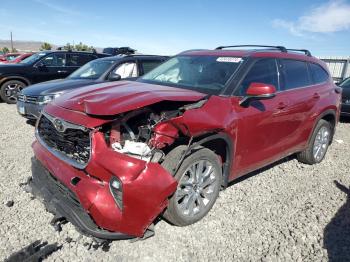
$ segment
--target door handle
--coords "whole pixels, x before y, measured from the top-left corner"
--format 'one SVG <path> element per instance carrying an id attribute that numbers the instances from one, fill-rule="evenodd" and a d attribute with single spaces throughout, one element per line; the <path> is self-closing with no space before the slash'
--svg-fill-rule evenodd
<path id="1" fill-rule="evenodd" d="M 277 109 L 280 110 L 282 110 L 286 108 L 287 106 L 288 105 L 282 102 L 281 102 L 277 105 Z"/>
<path id="2" fill-rule="evenodd" d="M 67 73 L 67 71 L 63 70 L 58 70 L 57 73 Z"/>
<path id="3" fill-rule="evenodd" d="M 320 99 L 320 95 L 318 93 L 314 93 L 313 95 L 313 99 L 317 100 Z"/>

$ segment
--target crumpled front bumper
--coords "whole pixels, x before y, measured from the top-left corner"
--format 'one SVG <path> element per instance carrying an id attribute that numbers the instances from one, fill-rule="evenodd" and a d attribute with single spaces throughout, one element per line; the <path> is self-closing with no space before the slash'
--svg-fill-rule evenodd
<path id="1" fill-rule="evenodd" d="M 58 204 L 59 208 L 56 208 L 61 215 L 87 233 L 99 238 L 104 238 L 100 236 L 96 236 L 96 228 L 113 233 L 118 232 L 123 234 L 122 238 L 135 237 L 142 237 L 145 231 L 154 220 L 167 206 L 169 196 L 175 192 L 177 185 L 176 180 L 158 163 L 150 163 L 115 152 L 107 146 L 101 133 L 93 133 L 92 138 L 92 153 L 90 161 L 84 170 L 78 169 L 61 160 L 48 151 L 43 145 L 36 141 L 32 145 L 34 152 L 36 158 L 51 176 L 73 193 L 81 207 L 80 213 L 75 209 L 63 207 L 60 200 L 49 200 L 51 203 Z M 109 182 L 112 176 L 117 176 L 122 183 L 123 189 L 123 211 L 118 207 L 109 189 Z M 92 222 L 95 226 L 89 226 L 88 229 L 77 220 L 86 221 L 87 216 L 91 218 Z M 35 176 L 35 170 L 33 170 L 33 181 Z M 78 184 L 71 182 L 79 180 Z M 43 195 L 44 199 L 49 197 Z M 57 199 L 56 194 L 53 199 Z M 38 188 L 44 188 L 39 185 Z"/>
<path id="2" fill-rule="evenodd" d="M 59 217 L 64 217 L 73 224 L 84 234 L 93 236 L 101 239 L 116 240 L 129 239 L 134 237 L 117 232 L 111 232 L 99 228 L 81 206 L 75 194 L 48 172 L 34 156 L 32 159 L 32 179 L 29 185 L 31 189 L 31 193 L 43 201 L 48 211 Z"/>

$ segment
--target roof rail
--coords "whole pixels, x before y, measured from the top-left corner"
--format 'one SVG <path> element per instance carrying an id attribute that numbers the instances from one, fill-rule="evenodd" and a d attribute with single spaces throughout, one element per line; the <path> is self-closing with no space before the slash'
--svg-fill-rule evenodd
<path id="1" fill-rule="evenodd" d="M 310 51 L 306 49 L 287 49 L 287 51 L 291 51 L 300 52 L 306 53 L 304 54 L 311 57 L 312 56 Z"/>
<path id="2" fill-rule="evenodd" d="M 256 47 L 273 48 L 278 49 L 282 52 L 287 52 L 287 49 L 285 47 L 281 46 L 277 46 L 261 45 L 233 45 L 231 46 L 220 46 L 215 49 L 217 50 L 221 50 L 227 48 L 245 47 Z"/>
<path id="3" fill-rule="evenodd" d="M 306 49 L 288 49 L 283 46 L 278 46 L 260 45 L 234 45 L 232 46 L 220 46 L 215 49 L 217 50 L 221 50 L 227 48 L 245 47 L 258 47 L 273 48 L 278 49 L 282 52 L 286 52 L 285 53 L 289 51 L 298 52 L 302 52 L 306 55 L 311 57 L 312 56 L 310 51 Z"/>

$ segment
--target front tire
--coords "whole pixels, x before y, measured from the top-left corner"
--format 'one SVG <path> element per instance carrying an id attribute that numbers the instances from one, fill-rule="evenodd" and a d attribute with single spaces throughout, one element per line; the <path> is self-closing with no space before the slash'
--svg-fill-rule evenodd
<path id="1" fill-rule="evenodd" d="M 203 147 L 198 147 L 189 156 L 185 158 L 175 175 L 178 185 L 177 189 L 173 196 L 170 198 L 168 207 L 162 216 L 171 223 L 178 226 L 186 226 L 194 223 L 202 219 L 210 210 L 218 197 L 222 182 L 222 171 L 218 156 L 212 151 Z M 170 172 L 173 171 L 173 167 L 178 163 L 179 155 L 184 150 L 178 150 L 174 153 L 170 152 L 162 165 Z"/>
<path id="2" fill-rule="evenodd" d="M 317 123 L 311 138 L 310 143 L 306 149 L 302 152 L 297 155 L 298 160 L 303 163 L 311 165 L 319 163 L 323 160 L 325 156 L 332 138 L 333 133 L 333 129 L 330 123 L 322 119 Z"/>
<path id="3" fill-rule="evenodd" d="M 1 99 L 5 102 L 9 104 L 15 104 L 17 101 L 17 97 L 19 93 L 26 85 L 24 82 L 17 80 L 11 80 L 7 81 L 1 85 L 0 94 Z"/>

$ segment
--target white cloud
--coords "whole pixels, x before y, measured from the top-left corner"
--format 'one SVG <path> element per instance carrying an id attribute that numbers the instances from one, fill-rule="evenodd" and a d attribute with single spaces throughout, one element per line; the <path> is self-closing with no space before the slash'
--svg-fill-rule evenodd
<path id="1" fill-rule="evenodd" d="M 289 21 L 282 19 L 277 19 L 273 20 L 273 26 L 288 29 L 291 34 L 298 36 L 303 36 L 309 33 L 331 33 L 340 31 L 344 31 L 350 29 L 350 5 L 342 0 L 334 0 L 313 8 L 309 10 L 307 14 L 300 17 L 295 21 Z"/>
<path id="2" fill-rule="evenodd" d="M 76 11 L 69 8 L 67 8 L 49 1 L 45 0 L 34 0 L 34 1 L 47 7 L 57 12 L 67 15 L 74 15 L 72 16 L 80 15 L 80 13 Z"/>

